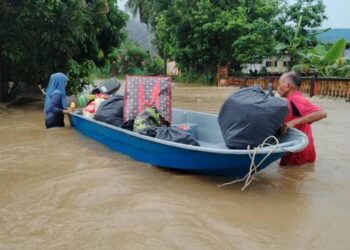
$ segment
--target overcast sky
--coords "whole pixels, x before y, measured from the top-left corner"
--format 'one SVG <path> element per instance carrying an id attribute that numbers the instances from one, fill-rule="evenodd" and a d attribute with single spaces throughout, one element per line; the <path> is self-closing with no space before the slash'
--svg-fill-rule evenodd
<path id="1" fill-rule="evenodd" d="M 350 0 L 323 0 L 324 3 L 326 7 L 326 9 L 325 13 L 328 18 L 328 19 L 324 21 L 322 27 L 325 28 L 350 28 Z M 295 0 L 288 0 L 289 4 L 295 2 Z"/>
<path id="2" fill-rule="evenodd" d="M 325 20 L 322 26 L 324 28 L 350 28 L 350 0 L 323 0 L 323 1 L 326 6 L 326 15 L 328 18 L 328 20 Z M 124 5 L 126 1 L 127 0 L 118 0 L 118 4 L 120 7 Z M 288 0 L 289 4 L 295 2 L 295 0 Z"/>
<path id="3" fill-rule="evenodd" d="M 326 14 L 328 18 L 329 19 L 324 22 L 323 27 L 340 28 L 350 28 L 350 1 L 348 0 L 324 0 L 324 2 L 326 6 Z"/>

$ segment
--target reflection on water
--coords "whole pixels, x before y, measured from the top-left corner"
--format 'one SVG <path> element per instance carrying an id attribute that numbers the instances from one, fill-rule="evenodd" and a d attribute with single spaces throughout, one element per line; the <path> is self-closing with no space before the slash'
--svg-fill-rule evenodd
<path id="1" fill-rule="evenodd" d="M 313 99 L 315 103 L 328 110 L 329 118 L 313 125 L 318 155 L 317 164 L 298 168 L 280 168 L 276 162 L 258 174 L 255 180 L 245 192 L 240 191 L 241 183 L 220 188 L 216 185 L 229 181 L 225 179 L 190 175 L 156 168 L 133 160 L 114 152 L 82 135 L 70 128 L 45 130 L 41 106 L 35 105 L 23 108 L 6 108 L 0 105 L 0 249 L 288 249 L 348 249 L 350 242 L 347 232 L 350 227 L 349 170 L 348 165 L 350 114 L 349 104 L 341 100 Z M 173 103 L 175 107 L 217 113 L 222 102 L 235 89 L 229 88 L 176 86 L 173 90 Z"/>

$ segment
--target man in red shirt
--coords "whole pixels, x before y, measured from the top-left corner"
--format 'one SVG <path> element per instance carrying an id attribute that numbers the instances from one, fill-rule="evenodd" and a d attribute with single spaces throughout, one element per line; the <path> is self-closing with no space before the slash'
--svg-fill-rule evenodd
<path id="1" fill-rule="evenodd" d="M 309 143 L 303 151 L 295 153 L 287 153 L 281 160 L 280 165 L 284 166 L 293 165 L 301 165 L 307 163 L 311 163 L 315 162 L 316 156 L 311 127 L 311 123 L 327 117 L 327 113 L 319 107 L 313 104 L 308 100 L 304 97 L 300 91 L 300 87 L 302 82 L 299 74 L 294 72 L 286 72 L 281 76 L 279 80 L 279 85 L 278 92 L 282 98 L 283 97 L 287 99 L 289 108 L 289 112 L 287 116 L 284 121 L 286 128 L 290 127 L 294 127 L 305 133 L 308 137 Z"/>

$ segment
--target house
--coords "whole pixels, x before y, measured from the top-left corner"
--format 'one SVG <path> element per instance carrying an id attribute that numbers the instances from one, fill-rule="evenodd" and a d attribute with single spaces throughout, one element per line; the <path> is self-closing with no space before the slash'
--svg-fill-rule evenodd
<path id="1" fill-rule="evenodd" d="M 284 56 L 274 57 L 264 58 L 258 63 L 254 63 L 244 64 L 243 67 L 242 72 L 245 73 L 250 74 L 254 74 L 259 72 L 262 70 L 266 70 L 267 73 L 279 73 L 284 72 L 288 70 L 288 64 L 290 60 L 290 57 L 286 55 L 282 55 Z"/>
<path id="2" fill-rule="evenodd" d="M 343 28 L 335 28 L 317 35 L 316 36 L 316 40 L 319 42 L 326 44 L 332 44 L 336 42 L 336 41 L 340 39 L 345 38 L 347 42 L 346 47 L 346 49 L 344 57 L 349 58 L 350 58 L 350 28 L 347 29 Z"/>
<path id="3" fill-rule="evenodd" d="M 288 63 L 290 62 L 290 57 L 286 55 L 286 56 L 275 57 L 263 58 L 260 62 L 244 64 L 244 68 L 243 68 L 242 72 L 247 74 L 261 71 L 264 67 L 267 73 L 281 73 L 287 71 L 288 67 Z M 320 34 L 316 35 L 316 40 L 321 43 L 330 45 L 334 43 L 340 39 L 345 38 L 347 42 L 344 57 L 350 59 L 350 28 L 346 29 L 334 28 L 336 29 L 331 29 L 327 31 Z"/>
<path id="4" fill-rule="evenodd" d="M 176 66 L 176 62 L 174 61 L 169 61 L 168 63 L 167 61 L 166 68 L 167 72 L 166 72 L 168 76 L 178 76 L 180 73 L 177 67 Z"/>

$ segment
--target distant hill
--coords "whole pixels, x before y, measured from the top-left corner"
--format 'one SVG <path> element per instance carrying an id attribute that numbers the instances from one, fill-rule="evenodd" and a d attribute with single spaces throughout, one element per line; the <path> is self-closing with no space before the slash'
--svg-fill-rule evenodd
<path id="1" fill-rule="evenodd" d="M 152 43 L 152 42 L 154 38 L 154 34 L 149 31 L 147 25 L 140 22 L 139 13 L 134 17 L 133 16 L 125 7 L 126 0 L 119 0 L 121 1 L 117 1 L 119 9 L 123 10 L 125 12 L 129 15 L 130 18 L 127 24 L 127 26 L 128 38 L 133 41 L 134 41 L 140 46 L 146 50 L 148 50 L 153 54 L 157 54 L 157 50 L 156 48 Z"/>

